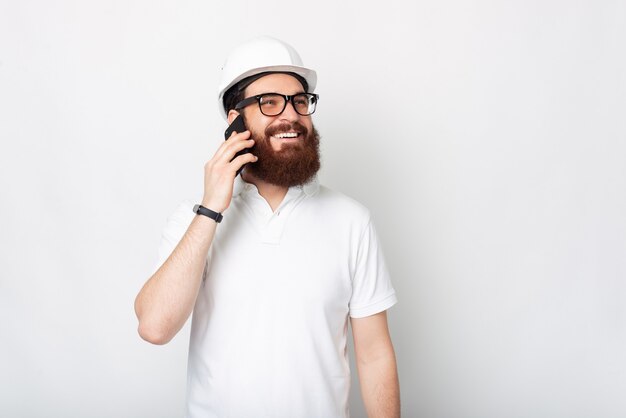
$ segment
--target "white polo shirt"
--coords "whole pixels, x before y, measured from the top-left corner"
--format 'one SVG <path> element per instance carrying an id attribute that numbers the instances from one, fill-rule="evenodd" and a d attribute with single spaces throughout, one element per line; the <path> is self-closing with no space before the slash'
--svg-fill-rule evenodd
<path id="1" fill-rule="evenodd" d="M 237 178 L 232 203 L 218 228 L 207 258 L 207 267 L 193 313 L 188 365 L 187 417 L 252 418 L 347 418 L 350 374 L 346 348 L 348 317 L 361 318 L 386 310 L 396 303 L 396 297 L 368 210 L 356 201 L 318 184 L 316 180 L 304 186 L 291 187 L 275 213 L 254 186 Z M 196 214 L 191 211 L 195 202 L 185 201 L 168 220 L 159 251 L 161 263 L 169 256 Z"/>

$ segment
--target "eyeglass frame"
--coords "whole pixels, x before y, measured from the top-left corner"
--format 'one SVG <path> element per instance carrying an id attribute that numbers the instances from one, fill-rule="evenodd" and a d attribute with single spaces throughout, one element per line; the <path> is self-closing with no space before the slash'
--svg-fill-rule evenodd
<path id="1" fill-rule="evenodd" d="M 317 102 L 319 99 L 319 95 L 315 93 L 304 92 L 298 93 L 291 95 L 286 95 L 278 93 L 273 92 L 269 92 L 246 98 L 237 103 L 234 107 L 235 110 L 240 110 L 252 104 L 256 101 L 259 105 L 259 109 L 263 115 L 270 117 L 277 116 L 281 115 L 285 110 L 288 103 L 290 102 L 296 113 L 302 116 L 308 116 L 312 115 L 315 111 L 317 106 Z M 263 112 L 260 101 L 262 97 L 268 95 L 275 95 L 280 96 L 284 98 L 284 104 L 283 108 L 280 112 L 275 115 L 267 115 Z M 294 96 L 307 95 L 312 96 L 315 102 L 315 108 L 311 113 L 305 114 L 300 113 L 296 108 L 293 101 Z"/>

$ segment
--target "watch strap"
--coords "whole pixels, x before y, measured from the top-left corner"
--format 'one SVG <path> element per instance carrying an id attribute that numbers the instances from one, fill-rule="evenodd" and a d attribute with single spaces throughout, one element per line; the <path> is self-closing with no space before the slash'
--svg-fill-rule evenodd
<path id="1" fill-rule="evenodd" d="M 193 209 L 194 213 L 206 216 L 214 220 L 217 224 L 221 222 L 223 218 L 222 214 L 214 211 L 203 206 L 199 204 L 196 204 Z"/>

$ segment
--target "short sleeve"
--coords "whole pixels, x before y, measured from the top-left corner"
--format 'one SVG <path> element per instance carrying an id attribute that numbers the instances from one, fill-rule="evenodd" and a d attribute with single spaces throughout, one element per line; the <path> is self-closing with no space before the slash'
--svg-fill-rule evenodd
<path id="1" fill-rule="evenodd" d="M 352 294 L 349 307 L 349 313 L 351 317 L 356 318 L 366 317 L 383 311 L 394 305 L 397 301 L 396 294 L 391 282 L 380 244 L 374 227 L 370 219 L 361 236 L 358 247 L 355 270 L 352 280 Z"/>
<path id="2" fill-rule="evenodd" d="M 194 218 L 193 208 L 194 204 L 189 200 L 185 200 L 179 204 L 179 205 L 175 210 L 168 218 L 165 226 L 162 232 L 161 240 L 159 245 L 156 265 L 154 271 L 158 270 L 171 254 L 182 238 Z"/>

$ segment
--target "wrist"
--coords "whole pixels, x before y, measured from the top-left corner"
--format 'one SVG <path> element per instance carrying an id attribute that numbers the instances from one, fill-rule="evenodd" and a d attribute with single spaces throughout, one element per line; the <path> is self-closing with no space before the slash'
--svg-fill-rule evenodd
<path id="1" fill-rule="evenodd" d="M 197 214 L 197 215 L 201 215 L 209 218 L 213 220 L 217 223 L 219 223 L 222 221 L 223 217 L 222 213 L 211 209 L 206 207 L 206 206 L 200 204 L 196 204 L 193 208 L 193 212 Z"/>
<path id="2" fill-rule="evenodd" d="M 223 213 L 225 209 L 226 209 L 228 205 L 224 206 L 223 202 L 221 202 L 217 199 L 209 199 L 205 197 L 201 200 L 200 205 L 211 210 L 219 213 Z"/>

